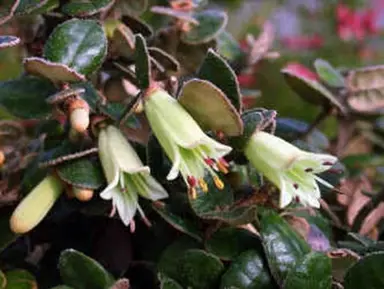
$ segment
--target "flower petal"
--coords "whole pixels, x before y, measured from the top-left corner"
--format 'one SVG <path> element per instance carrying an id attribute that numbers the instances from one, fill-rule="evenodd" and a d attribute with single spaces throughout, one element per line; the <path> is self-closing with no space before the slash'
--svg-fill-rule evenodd
<path id="1" fill-rule="evenodd" d="M 108 138 L 107 134 L 105 130 L 101 130 L 99 134 L 98 141 L 99 155 L 100 161 L 102 165 L 105 176 L 109 185 L 105 190 L 109 189 L 117 185 L 119 176 L 119 170 L 117 165 L 114 161 L 114 160 L 110 155 L 110 151 L 108 143 Z"/>
<path id="2" fill-rule="evenodd" d="M 168 193 L 166 191 L 152 176 L 148 175 L 146 176 L 141 174 L 137 174 L 139 175 L 132 176 L 132 178 L 137 184 L 137 182 L 141 184 L 139 189 L 138 192 L 139 195 L 147 199 L 154 201 L 166 198 L 168 197 Z"/>
<path id="3" fill-rule="evenodd" d="M 108 139 L 109 151 L 114 161 L 119 167 L 122 170 L 128 173 L 145 172 L 143 171 L 150 172 L 149 166 L 144 166 L 136 152 L 129 143 L 120 131 L 116 127 L 112 126 L 108 126 L 106 130 Z"/>
<path id="4" fill-rule="evenodd" d="M 119 215 L 121 219 L 126 226 L 130 223 L 134 216 L 136 212 L 138 199 L 138 195 L 134 192 L 120 192 L 122 193 L 115 194 L 113 200 L 114 203 L 117 209 Z"/>
<path id="5" fill-rule="evenodd" d="M 171 97 L 168 93 L 161 89 L 159 89 L 150 95 L 145 102 L 145 111 L 151 125 L 157 137 L 156 127 L 163 127 L 162 130 L 166 132 L 170 138 L 171 138 L 179 145 L 186 148 L 192 148 L 198 146 L 204 138 L 205 134 L 196 122 L 182 106 L 178 102 L 175 98 Z M 155 117 L 157 121 L 153 121 Z"/>
<path id="6" fill-rule="evenodd" d="M 283 208 L 289 205 L 292 201 L 294 194 L 293 190 L 295 189 L 289 184 L 288 184 L 282 179 L 284 178 L 280 178 L 279 183 L 280 192 L 279 205 L 280 208 Z"/>
<path id="7" fill-rule="evenodd" d="M 337 162 L 337 158 L 334 156 L 327 154 L 319 154 L 315 153 L 303 152 L 300 157 L 297 158 L 292 165 L 305 171 L 308 172 L 308 171 L 315 174 L 321 173 L 328 170 Z"/>

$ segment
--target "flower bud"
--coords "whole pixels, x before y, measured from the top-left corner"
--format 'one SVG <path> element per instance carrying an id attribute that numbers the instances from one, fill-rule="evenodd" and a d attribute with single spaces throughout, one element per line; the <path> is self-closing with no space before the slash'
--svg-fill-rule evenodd
<path id="1" fill-rule="evenodd" d="M 90 189 L 86 189 L 77 187 L 73 187 L 73 192 L 75 196 L 79 201 L 86 202 L 92 199 L 94 192 L 94 191 Z"/>
<path id="2" fill-rule="evenodd" d="M 40 222 L 47 214 L 63 191 L 63 184 L 56 176 L 48 175 L 18 204 L 10 219 L 10 227 L 13 232 L 20 234 L 25 233 L 31 230 L 40 223 Z"/>
<path id="3" fill-rule="evenodd" d="M 1 149 L 0 152 L 0 169 L 2 167 L 5 162 L 5 155 L 3 151 Z"/>
<path id="4" fill-rule="evenodd" d="M 74 99 L 69 105 L 68 111 L 70 120 L 71 126 L 74 130 L 80 133 L 83 133 L 88 128 L 90 121 L 89 116 L 89 112 L 90 110 L 88 105 L 87 102 L 82 99 Z"/>

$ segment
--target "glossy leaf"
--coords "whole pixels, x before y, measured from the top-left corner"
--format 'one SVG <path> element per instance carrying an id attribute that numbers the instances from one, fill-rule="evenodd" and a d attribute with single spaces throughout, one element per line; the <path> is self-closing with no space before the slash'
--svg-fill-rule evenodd
<path id="1" fill-rule="evenodd" d="M 56 91 L 54 86 L 48 81 L 33 77 L 25 76 L 17 79 L 0 83 L 0 105 L 4 106 L 6 110 L 17 117 L 28 118 L 37 118 L 47 116 L 51 110 L 50 106 L 45 101 L 45 99 Z"/>
<path id="2" fill-rule="evenodd" d="M 183 289 L 183 287 L 174 280 L 165 276 L 162 275 L 160 278 L 160 289 Z"/>
<path id="3" fill-rule="evenodd" d="M 58 266 L 59 266 L 60 273 L 61 277 L 65 284 L 73 287 L 77 289 L 87 289 L 91 288 L 98 289 L 104 289 L 112 285 L 114 281 L 111 275 L 96 261 L 80 252 L 73 249 L 67 249 L 61 253 Z"/>
<path id="4" fill-rule="evenodd" d="M 108 0 L 90 0 L 86 1 L 82 0 L 72 0 L 64 5 L 61 9 L 63 13 L 73 16 L 89 16 L 103 11 L 107 9 L 112 5 L 114 4 L 114 1 Z"/>
<path id="5" fill-rule="evenodd" d="M 101 168 L 99 164 L 93 162 L 86 158 L 82 158 L 61 165 L 57 168 L 57 172 L 60 178 L 67 183 L 76 187 L 88 189 L 97 189 L 101 187 L 104 181 L 103 173 Z"/>
<path id="6" fill-rule="evenodd" d="M 244 57 L 244 53 L 241 49 L 240 45 L 238 43 L 229 32 L 225 31 L 223 31 L 223 32 L 219 34 L 217 39 L 218 43 L 218 53 L 226 59 L 230 61 L 235 61 L 240 59 Z"/>
<path id="7" fill-rule="evenodd" d="M 238 137 L 234 137 L 230 139 L 231 145 L 241 150 L 247 143 L 255 131 L 263 126 L 263 124 L 270 122 L 274 123 L 277 112 L 273 110 L 269 110 L 261 108 L 255 108 L 245 111 L 241 116 L 242 121 L 244 129 L 242 135 Z"/>
<path id="8" fill-rule="evenodd" d="M 263 214 L 260 225 L 261 226 L 260 231 L 264 246 L 269 266 L 272 274 L 278 283 L 282 284 L 288 273 L 297 263 L 302 258 L 308 253 L 310 252 L 310 246 L 299 236 L 297 234 L 276 212 L 268 211 Z"/>
<path id="9" fill-rule="evenodd" d="M 50 5 L 52 5 L 51 0 L 20 0 L 20 2 L 15 12 L 16 15 L 21 15 L 35 13 L 39 10 Z M 45 12 L 44 10 L 42 11 L 38 11 L 41 13 Z"/>
<path id="10" fill-rule="evenodd" d="M 140 34 L 144 37 L 150 37 L 153 35 L 153 31 L 151 27 L 142 20 L 139 18 L 135 17 L 132 15 L 126 15 L 122 17 L 122 22 L 134 32 L 134 34 Z"/>
<path id="11" fill-rule="evenodd" d="M 194 249 L 201 248 L 201 244 L 200 244 L 195 240 L 187 236 L 183 236 L 175 241 L 164 250 L 163 251 L 158 262 L 157 267 L 159 272 L 179 282 L 180 282 L 180 277 L 179 273 L 181 256 L 189 249 Z"/>
<path id="12" fill-rule="evenodd" d="M 332 268 L 330 259 L 325 255 L 321 253 L 312 252 L 303 257 L 303 259 L 298 261 L 296 265 L 288 274 L 284 284 L 284 289 L 299 289 L 303 288 L 320 289 L 331 289 L 332 279 L 331 272 Z"/>
<path id="13" fill-rule="evenodd" d="M 169 7 L 157 6 L 153 6 L 151 7 L 151 11 L 152 13 L 156 13 L 158 14 L 172 17 L 182 21 L 185 23 L 190 23 L 196 25 L 200 24 L 199 23 L 191 14 L 191 13 L 180 10 L 177 10 Z"/>
<path id="14" fill-rule="evenodd" d="M 87 20 L 71 19 L 57 26 L 52 33 L 45 44 L 44 50 L 44 54 L 47 59 L 53 62 L 61 63 L 67 65 L 83 75 L 91 74 L 100 67 L 107 53 L 107 38 L 101 26 L 95 20 Z"/>
<path id="15" fill-rule="evenodd" d="M 117 2 L 116 7 L 121 11 L 123 15 L 139 15 L 143 13 L 144 13 L 148 6 L 148 0 L 121 0 Z"/>
<path id="16" fill-rule="evenodd" d="M 232 69 L 226 62 L 226 61 L 210 48 L 203 63 L 198 72 L 198 77 L 204 80 L 207 80 L 211 82 L 220 89 L 221 89 L 231 102 L 236 109 L 240 111 L 241 109 L 240 91 L 239 86 L 235 72 Z"/>
<path id="17" fill-rule="evenodd" d="M 197 12 L 193 15 L 199 24 L 192 26 L 192 28 L 181 35 L 181 40 L 188 44 L 199 44 L 206 43 L 212 40 L 220 34 L 224 30 L 228 20 L 228 16 L 225 12 L 216 10 L 204 10 L 206 11 Z"/>
<path id="18" fill-rule="evenodd" d="M 196 79 L 192 79 L 184 84 L 179 99 L 180 104 L 187 110 L 203 129 L 223 132 L 226 136 L 237 136 L 242 134 L 243 130 L 243 124 L 238 113 L 235 108 L 226 97 L 221 90 L 211 83 L 207 81 Z M 225 115 L 227 117 L 221 117 Z"/>
<path id="19" fill-rule="evenodd" d="M 344 289 L 355 289 L 362 288 L 379 289 L 384 288 L 384 276 L 383 272 L 384 268 L 384 252 L 379 252 L 377 253 L 373 253 L 366 256 L 360 260 L 350 268 L 346 274 L 344 281 Z"/>
<path id="20" fill-rule="evenodd" d="M 328 103 L 332 104 L 338 108 L 344 113 L 346 112 L 346 109 L 337 97 L 330 91 L 318 81 L 301 75 L 292 69 L 286 68 L 281 71 L 283 74 L 286 81 L 291 88 L 302 98 L 310 103 L 318 105 L 324 105 Z"/>
<path id="21" fill-rule="evenodd" d="M 156 47 L 149 47 L 148 50 L 149 54 L 154 58 L 168 71 L 176 72 L 180 69 L 180 65 L 178 61 L 172 56 L 161 49 Z"/>
<path id="22" fill-rule="evenodd" d="M 253 250 L 248 251 L 244 252 L 233 261 L 226 272 L 222 276 L 220 287 L 222 289 L 232 288 L 243 289 L 271 289 L 275 288 L 274 284 L 271 277 L 266 263 L 262 256 L 258 252 Z"/>
<path id="23" fill-rule="evenodd" d="M 58 84 L 66 82 L 72 82 L 85 81 L 85 76 L 79 73 L 73 69 L 64 64 L 51 62 L 42 58 L 32 57 L 24 59 L 24 68 L 26 72 L 33 75 L 42 77 L 47 79 L 54 83 Z"/>
<path id="24" fill-rule="evenodd" d="M 314 63 L 315 68 L 317 73 L 322 80 L 328 85 L 334 87 L 340 88 L 344 87 L 344 79 L 342 75 L 333 67 L 332 67 L 330 63 L 322 59 L 317 59 Z"/>
<path id="25" fill-rule="evenodd" d="M 243 252 L 251 249 L 255 250 L 258 248 L 260 253 L 262 251 L 261 246 L 261 240 L 254 234 L 244 229 L 227 227 L 229 228 L 223 228 L 217 231 L 207 240 L 205 245 L 207 250 L 211 253 L 219 257 L 224 260 L 233 260 Z"/>
<path id="26" fill-rule="evenodd" d="M 37 288 L 37 284 L 35 279 L 33 275 L 27 271 L 26 270 L 18 269 L 14 269 L 16 270 L 9 271 L 5 273 L 5 275 L 7 282 L 5 288 L 6 289 L 35 289 Z"/>
<path id="27" fill-rule="evenodd" d="M 145 40 L 142 35 L 138 34 L 140 35 L 136 35 L 135 39 L 136 47 L 134 56 L 135 60 L 135 67 L 136 77 L 138 81 L 139 85 L 141 89 L 145 89 L 149 87 L 151 75 L 150 74 L 150 65 L 149 56 Z"/>
<path id="28" fill-rule="evenodd" d="M 5 35 L 0 35 L 0 50 L 3 49 L 10 47 L 12 47 L 18 45 L 20 42 L 20 38 L 16 37 L 17 36 Z"/>
<path id="29" fill-rule="evenodd" d="M 179 270 L 180 278 L 180 282 L 186 287 L 199 288 L 204 289 L 208 289 L 213 288 L 213 285 L 217 283 L 219 277 L 224 269 L 224 266 L 221 262 L 216 256 L 199 249 L 189 249 L 180 256 Z"/>
<path id="30" fill-rule="evenodd" d="M 192 223 L 187 219 L 177 215 L 171 212 L 168 206 L 164 205 L 164 207 L 153 204 L 152 207 L 164 220 L 177 230 L 178 230 L 184 233 L 197 240 L 198 241 L 202 241 L 201 234 L 193 223 Z"/>

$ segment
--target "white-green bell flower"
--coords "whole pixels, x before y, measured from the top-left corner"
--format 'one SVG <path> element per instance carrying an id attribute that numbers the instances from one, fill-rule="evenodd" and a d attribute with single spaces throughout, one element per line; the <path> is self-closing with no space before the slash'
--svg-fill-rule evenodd
<path id="1" fill-rule="evenodd" d="M 284 140 L 266 132 L 259 131 L 253 134 L 246 146 L 244 152 L 249 161 L 255 168 L 280 189 L 280 200 L 279 204 L 281 208 L 285 207 L 295 198 L 305 205 L 319 208 L 320 190 L 317 182 L 321 183 L 329 187 L 333 187 L 329 184 L 320 178 L 315 174 L 321 173 L 329 169 L 337 162 L 337 158 L 331 155 L 306 152 L 289 143 Z"/>
<path id="2" fill-rule="evenodd" d="M 224 185 L 215 171 L 220 171 L 226 174 L 228 165 L 222 157 L 230 152 L 232 148 L 222 144 L 207 136 L 196 122 L 186 110 L 180 105 L 178 101 L 161 88 L 155 87 L 150 90 L 145 96 L 144 109 L 153 132 L 169 159 L 174 163 L 167 177 L 168 181 L 176 178 L 180 172 L 191 194 L 193 199 L 196 195 L 195 187 L 200 187 L 205 193 L 208 189 L 203 177 L 207 171 L 212 177 L 216 186 L 221 190 Z"/>
<path id="3" fill-rule="evenodd" d="M 150 170 L 148 166 L 144 166 L 137 154 L 117 127 L 111 125 L 100 130 L 98 141 L 99 151 L 99 156 L 108 185 L 100 194 L 101 198 L 108 200 L 112 199 L 113 207 L 116 208 L 119 215 L 124 224 L 127 225 L 131 222 L 137 209 L 144 219 L 145 217 L 143 211 L 138 202 L 138 195 L 150 200 L 154 201 L 168 197 L 168 195 L 164 188 L 150 175 Z"/>

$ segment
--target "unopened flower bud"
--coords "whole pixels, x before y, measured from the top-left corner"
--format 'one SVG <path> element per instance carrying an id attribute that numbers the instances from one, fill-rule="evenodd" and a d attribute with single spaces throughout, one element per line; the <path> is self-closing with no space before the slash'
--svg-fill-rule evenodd
<path id="1" fill-rule="evenodd" d="M 13 232 L 19 234 L 27 233 L 40 223 L 40 222 L 47 214 L 61 194 L 63 189 L 63 184 L 56 176 L 48 175 L 18 204 L 10 219 L 10 227 Z"/>
<path id="2" fill-rule="evenodd" d="M 92 199 L 94 192 L 94 191 L 90 189 L 86 189 L 77 187 L 73 187 L 73 192 L 75 196 L 79 201 L 86 202 Z"/>
<path id="3" fill-rule="evenodd" d="M 5 155 L 3 151 L 1 149 L 0 152 L 0 169 L 2 167 L 5 162 Z"/>
<path id="4" fill-rule="evenodd" d="M 87 102 L 82 99 L 74 99 L 69 105 L 68 111 L 70 119 L 71 127 L 78 132 L 83 133 L 88 128 L 90 121 L 89 116 L 89 112 L 90 110 L 88 105 Z"/>

